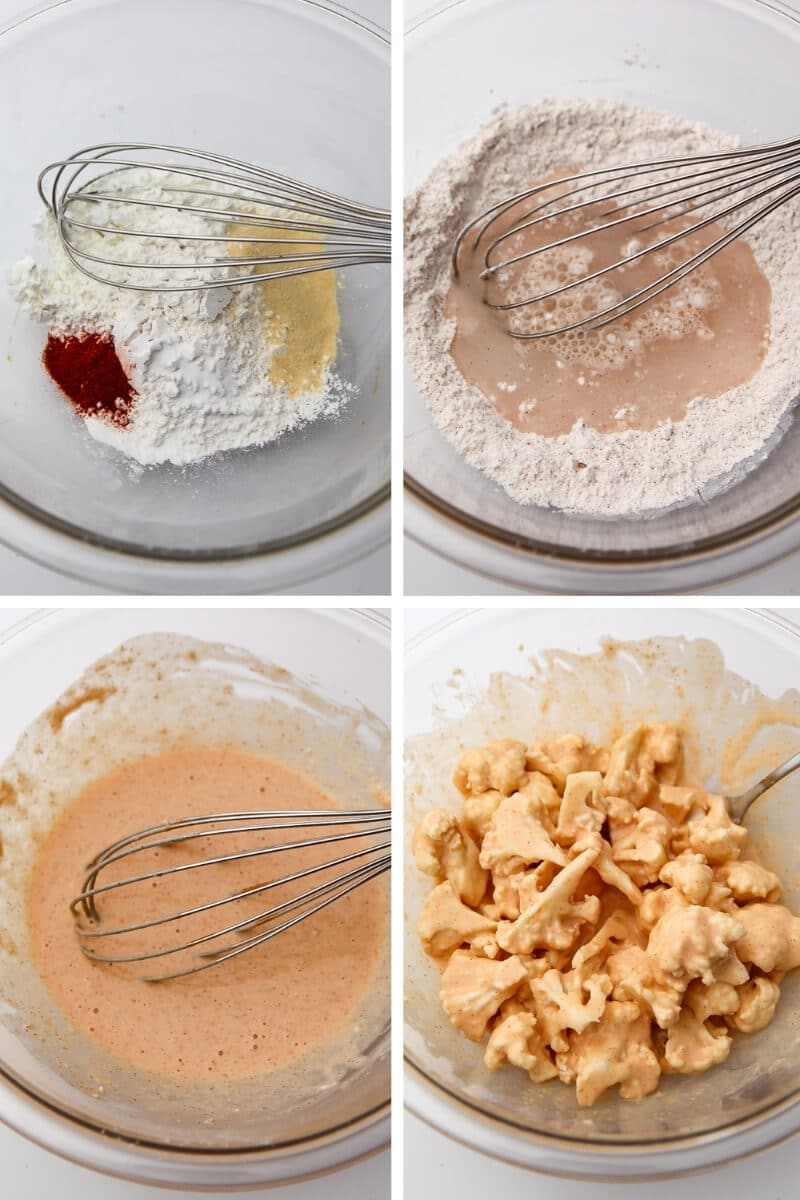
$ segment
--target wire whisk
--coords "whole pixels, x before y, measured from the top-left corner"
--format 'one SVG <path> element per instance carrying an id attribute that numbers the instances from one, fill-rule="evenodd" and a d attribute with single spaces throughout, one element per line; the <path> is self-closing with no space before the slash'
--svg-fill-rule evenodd
<path id="1" fill-rule="evenodd" d="M 459 233 L 452 250 L 452 270 L 458 278 L 467 250 L 482 258 L 480 278 L 496 285 L 497 296 L 485 296 L 486 303 L 509 320 L 508 333 L 520 339 L 540 339 L 582 330 L 597 330 L 640 308 L 680 282 L 778 208 L 800 194 L 800 137 L 727 152 L 642 162 L 586 171 L 546 181 L 502 200 L 469 222 Z M 551 251 L 581 251 L 566 283 L 536 288 L 537 259 Z M 592 269 L 591 254 L 599 236 L 608 238 L 609 232 L 620 233 L 622 251 L 615 260 Z M 518 279 L 520 271 L 533 290 L 523 296 L 503 297 L 503 285 L 511 272 Z M 625 279 L 627 272 L 650 263 L 651 273 L 635 284 Z M 558 321 L 559 304 L 567 299 L 575 320 Z M 662 269 L 665 256 L 670 256 L 669 269 Z M 666 229 L 674 221 L 679 228 Z"/>
<path id="2" fill-rule="evenodd" d="M 87 147 L 42 169 L 37 184 L 39 195 L 54 218 L 63 249 L 75 267 L 97 282 L 138 291 L 178 292 L 237 286 L 316 272 L 390 261 L 390 214 L 386 210 L 361 204 L 258 166 L 223 155 L 169 145 L 118 142 Z M 140 254 L 143 237 L 164 248 L 157 262 L 145 261 Z M 210 234 L 208 223 L 221 228 Z"/>
<path id="3" fill-rule="evenodd" d="M 391 818 L 387 809 L 359 810 L 247 811 L 198 816 L 167 822 L 128 834 L 106 847 L 87 864 L 81 891 L 69 904 L 82 952 L 93 961 L 105 964 L 135 964 L 181 956 L 175 968 L 139 977 L 148 982 L 162 982 L 192 975 L 237 957 L 288 931 L 388 870 L 391 864 Z M 307 851 L 320 846 L 325 850 L 321 861 L 269 879 L 237 884 L 234 891 L 196 903 L 180 903 L 180 889 L 165 901 L 150 890 L 166 884 L 185 889 L 197 872 L 240 878 L 245 868 L 260 869 L 276 855 Z M 328 876 L 321 882 L 264 909 L 264 894 L 308 881 L 321 872 Z M 277 835 L 277 843 L 237 846 L 229 853 L 208 852 L 217 840 L 234 837 L 255 841 L 263 834 Z M 193 936 L 185 936 L 181 926 L 199 918 L 204 927 Z M 156 866 L 158 858 L 169 854 L 183 856 L 186 860 Z M 217 924 L 217 915 L 236 906 L 235 919 Z M 357 838 L 365 843 L 345 854 L 334 855 Z M 104 920 L 104 911 L 113 900 L 114 920 Z M 155 946 L 151 940 L 158 932 L 167 936 Z M 295 831 L 312 834 L 295 840 Z M 135 904 L 141 909 L 132 920 Z"/>

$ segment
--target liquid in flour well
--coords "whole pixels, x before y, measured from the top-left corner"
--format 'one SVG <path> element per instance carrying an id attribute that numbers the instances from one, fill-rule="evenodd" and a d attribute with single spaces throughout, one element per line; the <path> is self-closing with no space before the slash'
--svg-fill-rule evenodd
<path id="1" fill-rule="evenodd" d="M 569 324 L 645 286 L 709 244 L 725 231 L 716 224 L 593 282 L 536 305 L 499 313 L 484 302 L 508 304 L 548 291 L 615 262 L 678 231 L 680 217 L 643 233 L 634 220 L 510 266 L 485 282 L 480 278 L 487 246 L 530 213 L 532 205 L 559 195 L 554 188 L 511 208 L 473 254 L 471 240 L 461 249 L 458 280 L 454 278 L 444 305 L 444 315 L 457 323 L 450 351 L 463 376 L 478 388 L 516 429 L 549 437 L 567 434 L 579 420 L 602 433 L 653 429 L 667 420 L 681 421 L 692 399 L 718 397 L 749 381 L 760 369 L 769 347 L 771 287 L 748 244 L 740 238 L 660 296 L 600 330 L 583 330 L 534 341 L 509 337 L 509 328 L 521 333 Z M 598 224 L 606 203 L 514 233 L 492 255 L 491 262 L 503 261 Z M 545 179 L 572 174 L 577 168 L 566 166 Z"/>

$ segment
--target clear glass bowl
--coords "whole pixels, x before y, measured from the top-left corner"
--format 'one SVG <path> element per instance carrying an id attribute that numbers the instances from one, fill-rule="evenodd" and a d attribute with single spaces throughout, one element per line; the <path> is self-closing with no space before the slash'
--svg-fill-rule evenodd
<path id="1" fill-rule="evenodd" d="M 416 188 L 438 161 L 483 124 L 498 104 L 522 105 L 546 96 L 614 99 L 680 114 L 755 142 L 796 135 L 796 84 L 800 61 L 800 17 L 784 5 L 763 0 L 522 0 L 465 0 L 443 6 L 409 28 L 405 41 L 405 191 Z M 659 591 L 701 587 L 761 565 L 800 545 L 800 501 L 795 466 L 800 448 L 800 424 L 796 421 L 762 464 L 707 502 L 692 502 L 640 518 L 589 518 L 542 507 L 519 505 L 478 470 L 469 466 L 440 434 L 408 371 L 405 386 L 405 455 L 409 533 L 425 545 L 487 575 L 519 585 L 562 591 Z"/>
<path id="2" fill-rule="evenodd" d="M 481 1050 L 452 1028 L 437 1000 L 439 973 L 423 955 L 415 929 L 418 912 L 431 883 L 417 872 L 408 847 L 413 827 L 424 810 L 455 801 L 455 790 L 442 785 L 437 763 L 426 754 L 422 765 L 410 754 L 409 769 L 425 771 L 426 786 L 407 787 L 405 818 L 405 987 L 406 1103 L 414 1114 L 462 1143 L 513 1164 L 556 1174 L 595 1179 L 665 1178 L 727 1162 L 772 1145 L 800 1130 L 800 1040 L 799 1036 L 800 972 L 787 975 L 774 1022 L 760 1033 L 736 1039 L 728 1061 L 700 1076 L 664 1078 L 657 1093 L 639 1102 L 623 1101 L 610 1092 L 592 1109 L 580 1109 L 571 1090 L 559 1084 L 531 1085 L 520 1070 L 485 1071 Z M 763 748 L 772 762 L 781 761 L 800 746 L 796 721 L 800 700 L 796 688 L 800 663 L 800 631 L 773 614 L 731 610 L 552 609 L 522 610 L 463 612 L 446 618 L 408 644 L 405 662 L 405 736 L 428 732 L 465 711 L 458 690 L 466 679 L 471 695 L 484 689 L 493 671 L 527 675 L 540 652 L 550 648 L 593 654 L 606 635 L 622 641 L 664 637 L 707 639 L 722 650 L 725 668 L 751 682 L 776 701 L 791 691 L 796 727 L 778 725 Z M 647 690 L 649 713 L 664 713 L 667 702 L 700 713 L 695 740 L 718 771 L 730 732 L 741 732 L 744 706 L 702 656 L 702 649 L 674 656 L 687 673 L 659 674 L 656 694 Z M 762 857 L 782 878 L 788 907 L 800 912 L 800 808 L 796 775 L 767 793 L 748 814 L 747 827 Z M 610 683 L 601 716 L 594 707 L 589 723 L 639 703 L 634 693 L 641 672 L 619 673 L 620 683 Z M 736 774 L 734 792 L 764 775 L 749 754 Z M 587 714 L 573 714 L 579 732 Z M 491 736 L 505 736 L 497 725 Z M 463 730 L 451 734 L 462 743 Z"/>
<path id="3" fill-rule="evenodd" d="M 252 590 L 283 585 L 347 563 L 388 538 L 389 438 L 389 271 L 376 265 L 340 272 L 339 370 L 360 390 L 339 420 L 316 422 L 261 449 L 226 454 L 185 469 L 165 465 L 136 477 L 124 457 L 92 441 L 39 363 L 46 331 L 19 313 L 5 286 L 5 268 L 36 248 L 31 225 L 41 207 L 34 185 L 41 166 L 83 145 L 114 139 L 150 140 L 224 151 L 371 204 L 388 205 L 390 52 L 387 35 L 333 4 L 300 0 L 66 0 L 15 23 L 0 36 L 0 111 L 5 114 L 0 174 L 4 203 L 0 235 L 0 509 L 3 538 L 14 548 L 49 565 L 95 581 L 138 590 Z"/>
<path id="4" fill-rule="evenodd" d="M 387 994 L 384 1024 L 368 1031 L 371 1041 L 360 1068 L 300 1106 L 285 1091 L 277 1098 L 262 1088 L 254 1104 L 226 1105 L 224 1118 L 215 1099 L 212 1120 L 201 1120 L 191 1104 L 183 1106 L 140 1079 L 115 1083 L 114 1095 L 96 1096 L 74 1081 L 85 1076 L 82 1053 L 67 1042 L 53 1053 L 19 1031 L 21 1019 L 6 1003 L 0 1004 L 0 1119 L 31 1140 L 82 1165 L 141 1182 L 205 1190 L 233 1190 L 292 1181 L 343 1166 L 386 1146 L 389 1140 L 389 1007 Z M 387 618 L 376 611 L 320 610 L 115 610 L 42 612 L 0 636 L 0 677 L 15 702 L 0 711 L 0 761 L 4 760 L 27 725 L 96 659 L 137 634 L 169 631 L 241 647 L 305 680 L 314 693 L 333 703 L 367 710 L 388 726 L 390 632 Z M 382 754 L 373 733 L 368 748 L 371 759 Z M 331 717 L 339 739 L 342 726 Z"/>

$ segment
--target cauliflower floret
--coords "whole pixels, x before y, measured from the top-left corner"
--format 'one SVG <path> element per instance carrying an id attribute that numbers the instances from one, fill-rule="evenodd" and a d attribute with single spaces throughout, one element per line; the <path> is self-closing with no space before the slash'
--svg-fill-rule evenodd
<path id="1" fill-rule="evenodd" d="M 644 949 L 635 945 L 627 945 L 614 952 L 606 961 L 605 968 L 613 983 L 613 999 L 623 1001 L 636 1001 L 641 1011 L 650 1013 L 657 1024 L 662 1028 L 667 1028 L 679 1018 L 684 986 L 658 976 Z"/>
<path id="2" fill-rule="evenodd" d="M 503 793 L 496 790 L 490 790 L 485 792 L 466 796 L 463 803 L 462 816 L 462 823 L 465 829 L 480 843 L 487 831 L 496 810 L 503 798 Z"/>
<path id="3" fill-rule="evenodd" d="M 701 796 L 706 795 L 703 791 L 694 787 L 662 785 L 659 790 L 658 801 L 658 806 L 674 824 L 680 824 L 686 822 L 691 812 L 697 808 Z"/>
<path id="4" fill-rule="evenodd" d="M 632 801 L 637 807 L 651 796 L 655 787 L 655 777 L 640 763 L 640 754 L 645 733 L 645 726 L 638 726 L 616 739 L 612 746 L 607 770 L 604 781 L 604 794 L 608 796 L 617 796 Z"/>
<path id="5" fill-rule="evenodd" d="M 508 1016 L 493 1028 L 485 1051 L 484 1062 L 488 1069 L 496 1070 L 507 1062 L 527 1071 L 532 1082 L 545 1082 L 557 1076 L 557 1070 L 548 1050 L 537 1028 L 537 1020 L 533 1013 L 525 1011 Z"/>
<path id="6" fill-rule="evenodd" d="M 499 874 L 509 874 L 534 862 L 550 861 L 562 866 L 568 861 L 563 850 L 555 845 L 542 822 L 539 808 L 535 798 L 522 791 L 500 801 L 482 845 L 480 853 L 480 865 Z"/>
<path id="7" fill-rule="evenodd" d="M 612 855 L 615 861 L 639 888 L 656 881 L 660 870 L 667 860 L 667 848 L 672 832 L 672 826 L 666 817 L 650 808 L 643 805 L 636 813 L 632 823 L 623 825 L 612 823 L 611 830 Z"/>
<path id="8" fill-rule="evenodd" d="M 635 916 L 616 909 L 608 918 L 592 938 L 577 949 L 572 957 L 571 964 L 573 968 L 578 968 L 595 959 L 602 961 L 625 944 L 643 944 L 644 936 L 639 929 Z"/>
<path id="9" fill-rule="evenodd" d="M 538 773 L 546 777 L 552 784 L 558 796 L 563 794 L 567 773 L 562 766 L 553 761 L 545 749 L 539 745 L 528 749 L 526 755 L 526 767 L 528 771 Z"/>
<path id="10" fill-rule="evenodd" d="M 689 847 L 697 853 L 703 854 L 709 864 L 716 865 L 739 857 L 741 848 L 747 837 L 747 831 L 730 818 L 724 798 L 710 793 L 705 793 L 702 797 L 702 803 L 706 813 L 697 820 L 690 819 L 687 827 Z"/>
<path id="11" fill-rule="evenodd" d="M 614 861 L 611 846 L 599 833 L 581 834 L 572 845 L 570 855 L 579 855 L 591 848 L 597 856 L 592 868 L 605 883 L 621 892 L 634 906 L 638 906 L 642 899 L 642 893 L 624 870 Z"/>
<path id="12" fill-rule="evenodd" d="M 726 887 L 738 903 L 762 900 L 774 903 L 780 899 L 781 891 L 780 881 L 776 875 L 759 864 L 749 860 L 726 862 L 719 866 L 715 873 L 716 880 Z"/>
<path id="13" fill-rule="evenodd" d="M 655 966 L 657 975 L 673 984 L 687 984 L 691 979 L 700 977 L 705 984 L 711 984 L 719 978 L 718 970 L 730 961 L 733 944 L 744 936 L 744 925 L 729 915 L 698 905 L 682 907 L 669 907 L 650 933 L 646 953 Z"/>
<path id="14" fill-rule="evenodd" d="M 582 925 L 597 922 L 600 910 L 600 900 L 593 895 L 575 903 L 571 898 L 585 873 L 595 860 L 597 852 L 590 848 L 586 850 L 560 871 L 544 892 L 537 895 L 532 903 L 523 911 L 514 923 L 500 922 L 497 931 L 497 942 L 506 952 L 529 954 L 535 947 L 566 951 L 573 945 Z"/>
<path id="15" fill-rule="evenodd" d="M 749 980 L 738 989 L 739 1004 L 732 1017 L 732 1024 L 740 1031 L 746 1033 L 756 1032 L 766 1027 L 773 1018 L 780 995 L 780 990 L 777 983 L 766 977 L 758 976 Z"/>
<path id="16" fill-rule="evenodd" d="M 599 772 L 604 773 L 608 766 L 609 752 L 595 745 L 580 735 L 568 734 L 554 741 L 546 743 L 543 748 L 549 759 L 564 771 L 565 778 L 574 773 L 589 772 Z"/>
<path id="17" fill-rule="evenodd" d="M 463 755 L 453 776 L 453 782 L 460 792 L 466 796 L 496 790 L 507 796 L 518 790 L 526 778 L 525 764 L 526 748 L 522 743 L 512 739 L 503 739 L 492 743 L 487 746 L 470 750 Z"/>
<path id="18" fill-rule="evenodd" d="M 756 903 L 738 910 L 737 917 L 744 929 L 744 935 L 737 945 L 737 953 L 743 962 L 752 964 L 765 973 L 776 971 L 786 972 L 800 966 L 800 918 L 794 916 L 785 906 L 769 903 Z"/>
<path id="19" fill-rule="evenodd" d="M 599 772 L 591 771 L 573 772 L 567 776 L 556 829 L 556 840 L 563 844 L 570 845 L 580 833 L 600 831 L 606 817 L 600 801 L 603 779 Z"/>
<path id="20" fill-rule="evenodd" d="M 417 927 L 424 951 L 431 957 L 440 958 L 467 942 L 471 943 L 473 949 L 482 951 L 493 942 L 497 922 L 484 916 L 461 902 L 451 882 L 447 880 L 436 887 L 429 895 L 422 910 Z"/>
<path id="21" fill-rule="evenodd" d="M 589 1025 L 601 1018 L 612 983 L 606 974 L 598 974 L 585 978 L 580 970 L 563 974 L 558 970 L 552 969 L 530 983 L 544 1040 L 556 1051 L 565 1051 L 570 1047 L 564 1031 L 571 1030 L 579 1034 Z"/>
<path id="22" fill-rule="evenodd" d="M 678 890 L 689 903 L 699 905 L 704 903 L 714 880 L 714 873 L 707 864 L 704 856 L 687 850 L 674 859 L 668 862 L 661 868 L 658 878 Z"/>
<path id="23" fill-rule="evenodd" d="M 439 882 L 448 879 L 464 902 L 472 906 L 479 904 L 485 892 L 489 876 L 480 866 L 478 847 L 462 828 L 454 815 L 443 810 L 432 810 L 424 815 L 414 834 L 412 848 L 416 864 L 421 871 L 434 877 Z"/>
<path id="24" fill-rule="evenodd" d="M 700 1023 L 704 1022 L 712 1017 L 729 1016 L 736 1012 L 740 1004 L 740 996 L 736 987 L 729 983 L 717 982 L 707 985 L 698 980 L 693 980 L 686 990 L 684 1001 Z"/>
<path id="25" fill-rule="evenodd" d="M 486 1032 L 487 1024 L 503 1002 L 510 998 L 528 976 L 524 966 L 516 956 L 498 962 L 477 957 L 469 952 L 458 950 L 453 953 L 443 974 L 440 998 L 444 1010 L 454 1025 L 473 1041 L 479 1041 Z"/>
<path id="26" fill-rule="evenodd" d="M 704 1072 L 712 1066 L 722 1062 L 729 1056 L 732 1038 L 721 1029 L 712 1033 L 707 1025 L 697 1019 L 692 1010 L 684 1009 L 676 1023 L 670 1027 L 664 1049 L 664 1072 L 690 1075 Z"/>
<path id="27" fill-rule="evenodd" d="M 570 1038 L 570 1050 L 555 1057 L 561 1078 L 575 1079 L 577 1099 L 582 1106 L 591 1106 L 605 1090 L 618 1084 L 622 1098 L 637 1099 L 652 1093 L 658 1086 L 660 1067 L 650 1039 L 650 1022 L 647 1014 L 640 1014 L 637 1004 L 629 1002 L 607 1001 L 602 1020 Z"/>

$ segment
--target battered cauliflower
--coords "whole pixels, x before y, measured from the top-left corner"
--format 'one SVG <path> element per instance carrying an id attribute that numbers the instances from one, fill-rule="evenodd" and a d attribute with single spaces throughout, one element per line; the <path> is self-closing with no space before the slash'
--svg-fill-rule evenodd
<path id="1" fill-rule="evenodd" d="M 682 740 L 674 726 L 656 722 L 626 730 L 607 750 L 573 734 L 528 747 L 518 740 L 502 739 L 463 754 L 453 779 L 462 796 L 461 814 L 436 810 L 423 817 L 412 841 L 417 866 L 435 881 L 417 925 L 424 950 L 443 969 L 440 1002 L 454 1026 L 474 1042 L 486 1038 L 485 1067 L 518 1066 L 537 1084 L 555 1077 L 575 1086 L 579 1104 L 590 1105 L 615 1085 L 624 1099 L 637 1099 L 655 1091 L 661 1075 L 697 1074 L 725 1060 L 735 1036 L 757 1033 L 773 1019 L 784 974 L 800 965 L 800 920 L 781 904 L 779 877 L 747 857 L 747 832 L 730 818 L 723 798 L 684 781 Z"/>
<path id="2" fill-rule="evenodd" d="M 505 1000 L 509 999 L 527 978 L 525 967 L 518 958 L 513 957 L 500 961 L 492 961 L 460 950 L 453 953 L 443 974 L 440 998 L 444 1010 L 454 1025 L 473 1041 L 479 1041 L 486 1032 L 487 1025 Z"/>
<path id="3" fill-rule="evenodd" d="M 508 738 L 483 747 L 470 750 L 463 755 L 454 773 L 453 782 L 463 795 L 476 795 L 491 790 L 495 790 L 508 797 L 524 783 L 526 772 L 526 749 L 523 743 Z"/>
<path id="4" fill-rule="evenodd" d="M 442 810 L 434 810 L 424 815 L 413 837 L 412 848 L 417 868 L 440 881 L 449 880 L 462 900 L 473 907 L 479 904 L 486 890 L 489 876 L 480 866 L 478 846 L 462 828 L 454 815 Z"/>
<path id="5" fill-rule="evenodd" d="M 537 1028 L 536 1016 L 528 1010 L 507 1016 L 494 1027 L 487 1043 L 484 1059 L 487 1069 L 496 1070 L 506 1063 L 516 1066 L 526 1071 L 533 1082 L 545 1082 L 557 1076 L 557 1071 L 551 1055 Z"/>
<path id="6" fill-rule="evenodd" d="M 473 949 L 481 950 L 493 946 L 496 922 L 462 903 L 452 883 L 448 880 L 434 888 L 428 897 L 421 913 L 417 927 L 424 951 L 431 957 L 440 958 L 466 943 L 470 943 Z"/>

